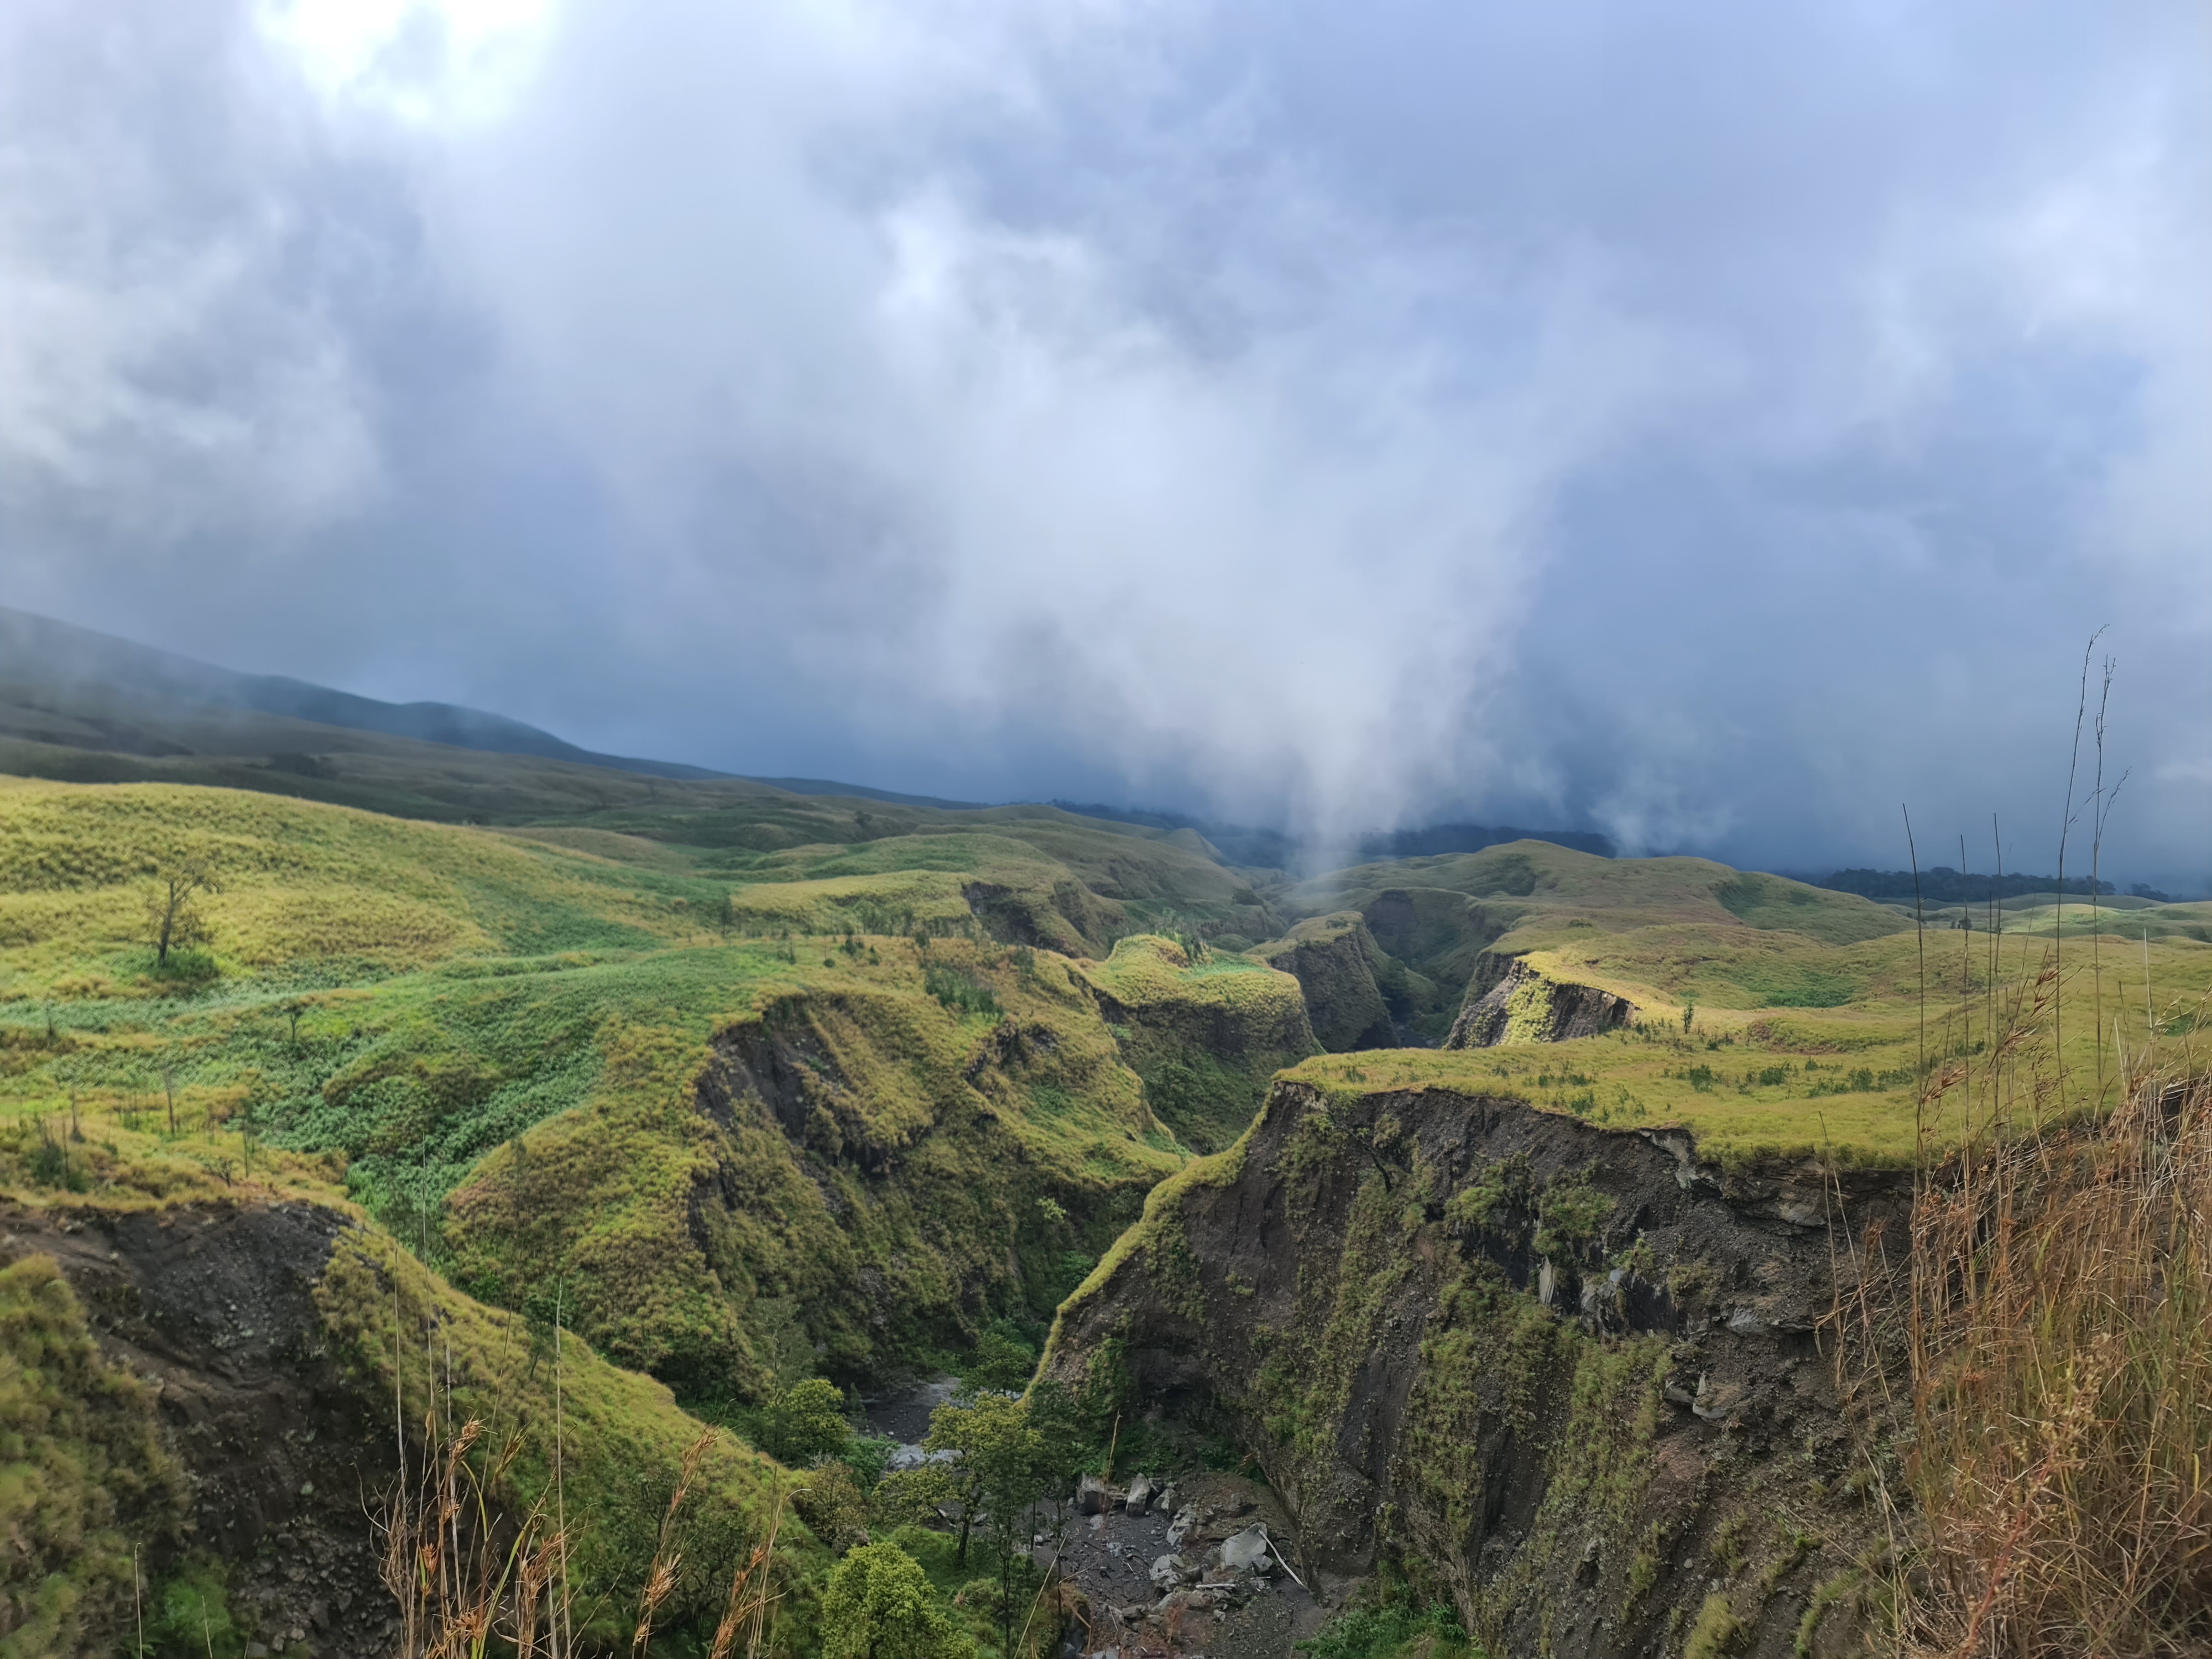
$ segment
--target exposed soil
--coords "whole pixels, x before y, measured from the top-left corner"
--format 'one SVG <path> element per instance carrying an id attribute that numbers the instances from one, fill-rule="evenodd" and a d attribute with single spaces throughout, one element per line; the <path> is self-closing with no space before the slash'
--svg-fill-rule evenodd
<path id="1" fill-rule="evenodd" d="M 81 1301 L 103 1352 L 154 1386 L 164 1436 L 188 1476 L 187 1544 L 224 1559 L 232 1606 L 254 1636 L 248 1654 L 313 1654 L 325 1659 L 368 1659 L 388 1652 L 397 1620 L 378 1577 L 367 1511 L 397 1467 L 392 1424 L 347 1382 L 324 1346 L 312 1291 L 346 1218 L 321 1206 L 296 1203 L 258 1206 L 193 1205 L 144 1212 L 40 1212 L 0 1204 L 0 1259 L 40 1254 L 53 1257 Z M 159 1555 L 148 1565 L 155 1577 L 172 1563 Z"/>

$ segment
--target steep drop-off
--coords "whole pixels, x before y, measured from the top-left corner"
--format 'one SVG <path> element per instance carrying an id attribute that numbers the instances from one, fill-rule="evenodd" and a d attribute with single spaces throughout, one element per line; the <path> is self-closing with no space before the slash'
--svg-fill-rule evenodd
<path id="1" fill-rule="evenodd" d="M 1121 1366 L 1139 1400 L 1249 1446 L 1297 1518 L 1300 1552 L 1314 1568 L 1354 1574 L 1390 1556 L 1497 1651 L 1606 1658 L 1683 1650 L 1702 1629 L 1705 1651 L 1833 1651 L 1849 1622 L 1852 1566 L 1872 1518 L 1841 1492 L 1850 1459 L 1815 1327 L 1833 1304 L 1829 1184 L 1808 1167 L 1723 1174 L 1700 1164 L 1684 1135 L 1609 1133 L 1515 1102 L 1433 1090 L 1340 1093 L 1285 1079 L 1243 1143 L 1158 1188 L 1140 1224 L 1061 1312 L 1045 1373 L 1071 1382 Z M 1881 1177 L 1843 1194 L 1854 1226 L 1896 1207 L 1893 1184 Z"/>
<path id="2" fill-rule="evenodd" d="M 1398 1030 L 1381 981 L 1396 964 L 1387 963 L 1357 912 L 1342 912 L 1303 921 L 1283 939 L 1258 947 L 1252 955 L 1298 980 L 1316 1041 L 1330 1053 L 1397 1046 Z M 1407 977 L 1400 967 L 1396 977 Z"/>
<path id="3" fill-rule="evenodd" d="M 469 1303 L 371 1228 L 327 1204 L 264 1196 L 243 1201 L 45 1209 L 0 1201 L 0 1280 L 33 1302 L 37 1328 L 11 1317 L 0 1375 L 20 1383 L 27 1365 L 71 1356 L 64 1386 L 91 1414 L 36 1410 L 35 1432 L 20 1388 L 9 1389 L 0 1487 L 31 1497 L 40 1532 L 68 1515 L 86 1516 L 50 1561 L 17 1548 L 0 1558 L 0 1639 L 24 1653 L 104 1654 L 123 1651 L 142 1615 L 159 1651 L 166 1646 L 164 1583 L 189 1579 L 212 1629 L 174 1632 L 180 1651 L 222 1650 L 366 1659 L 395 1651 L 399 1612 L 383 1581 L 372 1521 L 395 1484 L 400 1433 L 419 1466 L 424 1420 L 483 1419 L 511 1447 L 490 1486 L 493 1513 L 520 1516 L 550 1486 L 555 1380 L 548 1331 Z M 660 1510 L 701 1425 L 678 1413 L 665 1387 L 607 1365 L 571 1334 L 562 1345 L 571 1558 L 586 1606 L 616 1613 L 590 1639 L 605 1648 L 650 1560 Z M 707 1449 L 690 1525 L 697 1561 L 674 1591 L 677 1612 L 692 1616 L 714 1603 L 711 1577 L 756 1531 L 774 1466 L 722 1433 Z M 813 1548 L 802 1527 L 786 1520 L 785 1540 L 803 1553 Z"/>
<path id="4" fill-rule="evenodd" d="M 1520 957 L 1485 955 L 1468 990 L 1468 998 L 1443 1046 L 1448 1048 L 1488 1048 L 1508 1042 L 1563 1042 L 1595 1035 L 1631 1023 L 1638 1010 L 1626 998 L 1598 988 L 1548 977 Z"/>
<path id="5" fill-rule="evenodd" d="M 1195 962 L 1184 945 L 1163 936 L 1139 936 L 1121 939 L 1106 961 L 1076 969 L 1120 1047 L 1122 1060 L 1143 1081 L 1149 1109 L 1187 1145 L 1205 1152 L 1231 1145 L 1251 1120 L 1275 1071 L 1319 1051 L 1300 983 L 1291 975 L 1243 956 L 1206 952 Z"/>

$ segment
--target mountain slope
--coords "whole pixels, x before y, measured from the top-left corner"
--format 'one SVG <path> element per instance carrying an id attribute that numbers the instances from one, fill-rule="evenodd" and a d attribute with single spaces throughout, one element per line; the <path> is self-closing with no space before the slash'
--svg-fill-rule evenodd
<path id="1" fill-rule="evenodd" d="M 728 775 L 682 763 L 611 756 L 583 750 L 538 728 L 498 714 L 434 701 L 395 704 L 284 677 L 246 674 L 27 612 L 0 606 L 0 684 L 46 690 L 64 696 L 89 690 L 140 695 L 482 751 L 536 757 L 662 777 L 702 779 Z"/>

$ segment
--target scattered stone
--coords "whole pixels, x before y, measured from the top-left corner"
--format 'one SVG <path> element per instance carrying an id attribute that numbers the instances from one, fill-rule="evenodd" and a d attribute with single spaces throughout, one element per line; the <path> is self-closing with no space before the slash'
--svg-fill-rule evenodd
<path id="1" fill-rule="evenodd" d="M 1198 1523 L 1198 1515 L 1195 1506 L 1187 1506 L 1176 1513 L 1167 1531 L 1166 1539 L 1171 1549 L 1179 1549 Z"/>
<path id="2" fill-rule="evenodd" d="M 1196 1581 L 1199 1576 L 1198 1567 L 1180 1554 L 1170 1553 L 1158 1557 L 1152 1565 L 1149 1575 L 1152 1584 L 1164 1595 Z"/>

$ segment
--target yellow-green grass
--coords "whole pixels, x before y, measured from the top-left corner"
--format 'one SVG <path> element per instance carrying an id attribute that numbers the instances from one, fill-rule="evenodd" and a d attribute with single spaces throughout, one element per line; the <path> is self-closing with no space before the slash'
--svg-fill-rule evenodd
<path id="1" fill-rule="evenodd" d="M 1556 912 L 1561 923 L 1577 917 L 1612 932 L 1675 922 L 1790 932 L 1834 945 L 1891 934 L 1911 926 L 1892 908 L 1863 898 L 1694 858 L 1607 859 L 1534 841 L 1521 841 L 1471 854 L 1417 858 L 1349 868 L 1295 887 L 1281 902 L 1301 915 L 1365 906 L 1383 891 L 1430 888 L 1511 905 L 1525 923 Z"/>
<path id="2" fill-rule="evenodd" d="M 585 1327 L 629 1363 L 750 1393 L 768 1384 L 798 1304 L 835 1365 L 848 1372 L 887 1364 L 916 1343 L 958 1345 L 975 1285 L 1047 1310 L 1135 1209 L 1143 1190 L 1187 1156 L 1156 1119 L 1077 967 L 1054 953 L 951 936 L 920 946 L 905 933 L 969 929 L 963 858 L 992 878 L 1068 881 L 1064 869 L 998 836 L 908 837 L 859 849 L 880 868 L 810 878 L 787 860 L 748 885 L 687 870 L 713 856 L 574 825 L 530 836 L 418 823 L 240 791 L 0 785 L 0 915 L 12 929 L 0 969 L 0 1103 L 27 1163 L 72 1109 L 99 1133 L 70 1150 L 64 1185 L 154 1201 L 216 1192 L 301 1174 L 343 1188 L 414 1246 L 514 1306 L 566 1275 Z M 762 1115 L 718 1126 L 698 1110 L 697 1083 L 720 1031 L 775 1017 L 802 1024 L 842 1078 L 845 1133 L 894 1161 L 865 1180 L 849 1169 L 805 1169 L 793 1133 Z M 224 885 L 204 901 L 217 971 L 187 981 L 158 976 L 135 933 L 153 866 L 182 855 L 207 858 Z M 872 1333 L 858 1284 L 880 1269 L 916 1312 L 902 1328 Z M 727 1182 L 741 1190 L 702 1224 L 696 1194 Z M 932 973 L 969 988 L 970 1009 L 932 994 Z M 852 928 L 892 919 L 902 932 L 852 940 Z"/>
<path id="3" fill-rule="evenodd" d="M 1106 962 L 1075 969 L 1114 1024 L 1125 1060 L 1143 1079 L 1151 1108 L 1184 1142 L 1203 1152 L 1227 1145 L 1250 1122 L 1273 1071 L 1317 1048 L 1298 981 L 1248 957 L 1212 951 L 1194 963 L 1182 943 L 1154 934 L 1121 939 Z"/>
<path id="4" fill-rule="evenodd" d="M 711 1393 L 717 1366 L 723 1390 L 752 1397 L 772 1383 L 782 1330 L 794 1317 L 834 1371 L 864 1371 L 957 1342 L 964 1304 L 978 1285 L 1000 1307 L 1051 1306 L 1063 1291 L 1061 1256 L 1095 1257 L 1154 1182 L 1188 1156 L 1157 1121 L 1069 963 L 1049 954 L 955 939 L 932 942 L 926 963 L 995 995 L 998 1016 L 949 1008 L 926 990 L 924 954 L 908 939 L 881 939 L 860 953 L 810 939 L 831 959 L 794 975 L 760 945 L 736 948 L 767 962 L 738 1014 L 625 1027 L 590 1098 L 492 1152 L 452 1200 L 455 1271 L 505 1302 L 518 1303 L 564 1275 L 580 1286 L 581 1316 L 626 1359 Z M 751 1027 L 799 1038 L 835 1079 L 839 1156 L 794 1138 L 757 1108 L 722 1123 L 695 1109 L 696 1079 L 714 1036 Z M 736 1204 L 698 1206 L 701 1188 L 741 1194 Z M 862 1281 L 875 1285 L 890 1314 L 869 1299 Z"/>
<path id="5" fill-rule="evenodd" d="M 1109 959 L 1081 969 L 1085 980 L 1119 1001 L 1132 1007 L 1176 1005 L 1260 1013 L 1289 1020 L 1299 997 L 1296 979 L 1245 955 L 1210 952 L 1194 964 L 1182 944 L 1161 935 L 1135 935 L 1117 941 Z"/>
<path id="6" fill-rule="evenodd" d="M 883 1268 L 917 1315 L 898 1340 L 952 1340 L 967 1282 L 1000 1280 L 1010 1237 L 1030 1252 L 1097 1254 L 1146 1188 L 1185 1156 L 1152 1117 L 1091 997 L 1062 957 L 957 939 L 933 942 L 930 960 L 994 991 L 1026 1058 L 999 1063 L 1000 1021 L 948 1008 L 926 991 L 921 957 L 911 940 L 883 939 L 858 951 L 825 937 L 784 945 L 767 940 L 644 952 L 473 961 L 314 994 L 244 988 L 204 1000 L 85 1000 L 67 1004 L 51 1042 L 32 1003 L 15 1004 L 0 1055 L 0 1111 L 15 1120 L 24 1159 L 76 1109 L 91 1139 L 71 1152 L 74 1181 L 155 1199 L 210 1195 L 245 1181 L 249 1154 L 261 1183 L 300 1164 L 346 1188 L 411 1243 L 447 1260 L 477 1288 L 515 1305 L 564 1274 L 573 1284 L 580 1322 L 629 1363 L 702 1382 L 720 1356 L 745 1368 L 728 1382 L 750 1394 L 768 1383 L 754 1301 L 799 1296 L 841 1370 L 867 1369 L 894 1358 L 871 1337 L 854 1281 L 862 1268 Z M 842 1075 L 861 1134 L 899 1156 L 894 1176 L 872 1182 L 833 1166 L 807 1177 L 784 1133 L 750 1121 L 724 1128 L 696 1109 L 696 1086 L 717 1031 L 794 1008 Z M 728 1176 L 752 1195 L 702 1243 L 692 1194 Z M 1031 1212 L 1046 1194 L 1077 1218 L 1053 1237 Z M 826 1211 L 818 1181 L 842 1192 L 842 1225 Z M 447 1194 L 459 1184 L 449 1231 L 441 1222 Z"/>
<path id="7" fill-rule="evenodd" d="M 417 967 L 460 956 L 656 945 L 700 933 L 710 887 L 507 837 L 244 792 L 154 785 L 93 787 L 0 780 L 0 997 L 108 995 L 158 990 L 143 918 L 155 873 L 184 860 L 204 860 L 222 884 L 222 895 L 202 900 L 217 965 L 249 971 L 333 962 L 382 971 Z"/>
<path id="8" fill-rule="evenodd" d="M 973 915 L 962 890 L 972 878 L 953 872 L 920 870 L 785 881 L 769 878 L 732 891 L 727 915 L 738 930 L 836 937 L 849 933 L 878 935 L 949 932 L 968 926 Z"/>
<path id="9" fill-rule="evenodd" d="M 2014 999 L 2050 962 L 2050 939 L 2026 934 L 1907 933 L 1839 948 L 1717 929 L 1656 928 L 1528 954 L 1529 963 L 1548 976 L 1614 990 L 1639 1004 L 1633 1027 L 1565 1042 L 1453 1051 L 1398 1050 L 1316 1058 L 1285 1074 L 1329 1086 L 1364 1090 L 1434 1087 L 1509 1096 L 1617 1129 L 1687 1128 L 1705 1154 L 1731 1163 L 1765 1157 L 1829 1156 L 1846 1164 L 1898 1167 L 1911 1163 L 1922 1136 L 1938 1152 L 1962 1130 L 1958 1102 L 1922 1118 L 1923 1067 L 1986 1052 L 1991 1027 L 2015 1018 Z M 2077 1099 L 2094 1095 L 2101 1032 L 2105 1074 L 2116 1077 L 2118 1042 L 2137 1051 L 2154 1026 L 2161 1036 L 2196 1024 L 2212 990 L 2212 947 L 2187 939 L 2142 941 L 2107 935 L 2065 940 L 2060 963 L 2051 1064 L 2064 1066 Z M 1773 1006 L 1759 988 L 1800 991 L 1848 993 L 1836 1006 Z M 2054 1010 L 2018 1015 L 2049 1034 Z M 1920 989 L 1923 944 L 1927 992 L 1924 1022 Z"/>
<path id="10" fill-rule="evenodd" d="M 495 1496 L 515 1520 L 536 1507 L 566 1512 L 580 1616 L 593 1614 L 592 1639 L 618 1644 L 629 1635 L 642 1583 L 655 1558 L 657 1533 L 687 1450 L 704 1434 L 708 1441 L 677 1528 L 678 1587 L 660 1620 L 665 1628 L 714 1621 L 734 1567 L 766 1533 L 779 1491 L 789 1492 L 794 1477 L 762 1453 L 684 1413 L 662 1383 L 605 1362 L 571 1330 L 561 1335 L 557 1371 L 551 1329 L 468 1298 L 378 1231 L 366 1227 L 342 1234 L 314 1291 L 325 1332 L 355 1383 L 374 1400 L 399 1406 L 412 1429 L 431 1419 L 447 1435 L 472 1418 L 485 1425 L 478 1456 L 520 1438 L 520 1450 Z M 778 1536 L 787 1573 L 803 1589 L 790 1613 L 803 1632 L 807 1599 L 803 1589 L 828 1563 L 795 1514 L 786 1508 Z M 561 1483 L 555 1487 L 556 1385 Z"/>
<path id="11" fill-rule="evenodd" d="M 437 1419 L 450 1428 L 475 1415 L 488 1425 L 483 1452 L 520 1433 L 522 1449 L 497 1497 L 514 1518 L 551 1494 L 555 1376 L 549 1299 L 539 1323 L 475 1302 L 416 1259 L 342 1194 L 329 1161 L 261 1146 L 248 1158 L 238 1134 L 222 1127 L 173 1137 L 81 1109 L 76 1141 L 66 1115 L 50 1115 L 45 1138 L 19 1113 L 0 1132 L 0 1187 L 14 1203 L 70 1211 L 146 1209 L 188 1202 L 312 1202 L 349 1218 L 314 1293 L 325 1337 L 357 1386 L 388 1415 L 398 1382 L 410 1437 L 434 1408 L 426 1377 L 435 1367 Z M 102 1598 L 113 1613 L 116 1563 L 173 1522 L 170 1499 L 115 1516 L 81 1488 L 88 1477 L 122 1496 L 163 1492 L 175 1478 L 149 1433 L 131 1428 L 131 1381 L 93 1362 L 74 1301 L 33 1259 L 0 1279 L 0 1394 L 13 1385 L 31 1408 L 59 1362 L 91 1380 L 70 1383 L 79 1403 L 48 1423 L 33 1487 L 45 1528 L 76 1527 L 76 1569 L 47 1589 L 70 1606 Z M 565 1500 L 583 1604 L 618 1622 L 635 1607 L 638 1582 L 653 1557 L 655 1528 L 686 1447 L 708 1429 L 681 1411 L 665 1385 L 600 1358 L 575 1331 L 574 1306 L 562 1310 L 562 1376 Z M 714 1603 L 717 1580 L 760 1529 L 784 1470 L 725 1433 L 715 1432 L 684 1522 L 689 1562 L 682 1612 L 695 1614 Z M 823 1563 L 801 1524 L 787 1514 L 782 1538 L 795 1574 L 806 1578 Z M 47 1139 L 67 1146 L 75 1182 L 40 1180 L 31 1162 Z M 114 1419 L 106 1426 L 82 1419 L 87 1409 Z"/>
<path id="12" fill-rule="evenodd" d="M 119 1630 L 131 1612 L 138 1563 L 132 1551 L 167 1538 L 181 1517 L 181 1479 L 158 1435 L 152 1389 L 100 1353 L 76 1296 L 48 1257 L 32 1255 L 0 1267 L 0 1532 L 9 1542 L 0 1565 L 0 1642 L 9 1653 L 73 1655 L 91 1650 L 88 1632 Z"/>

